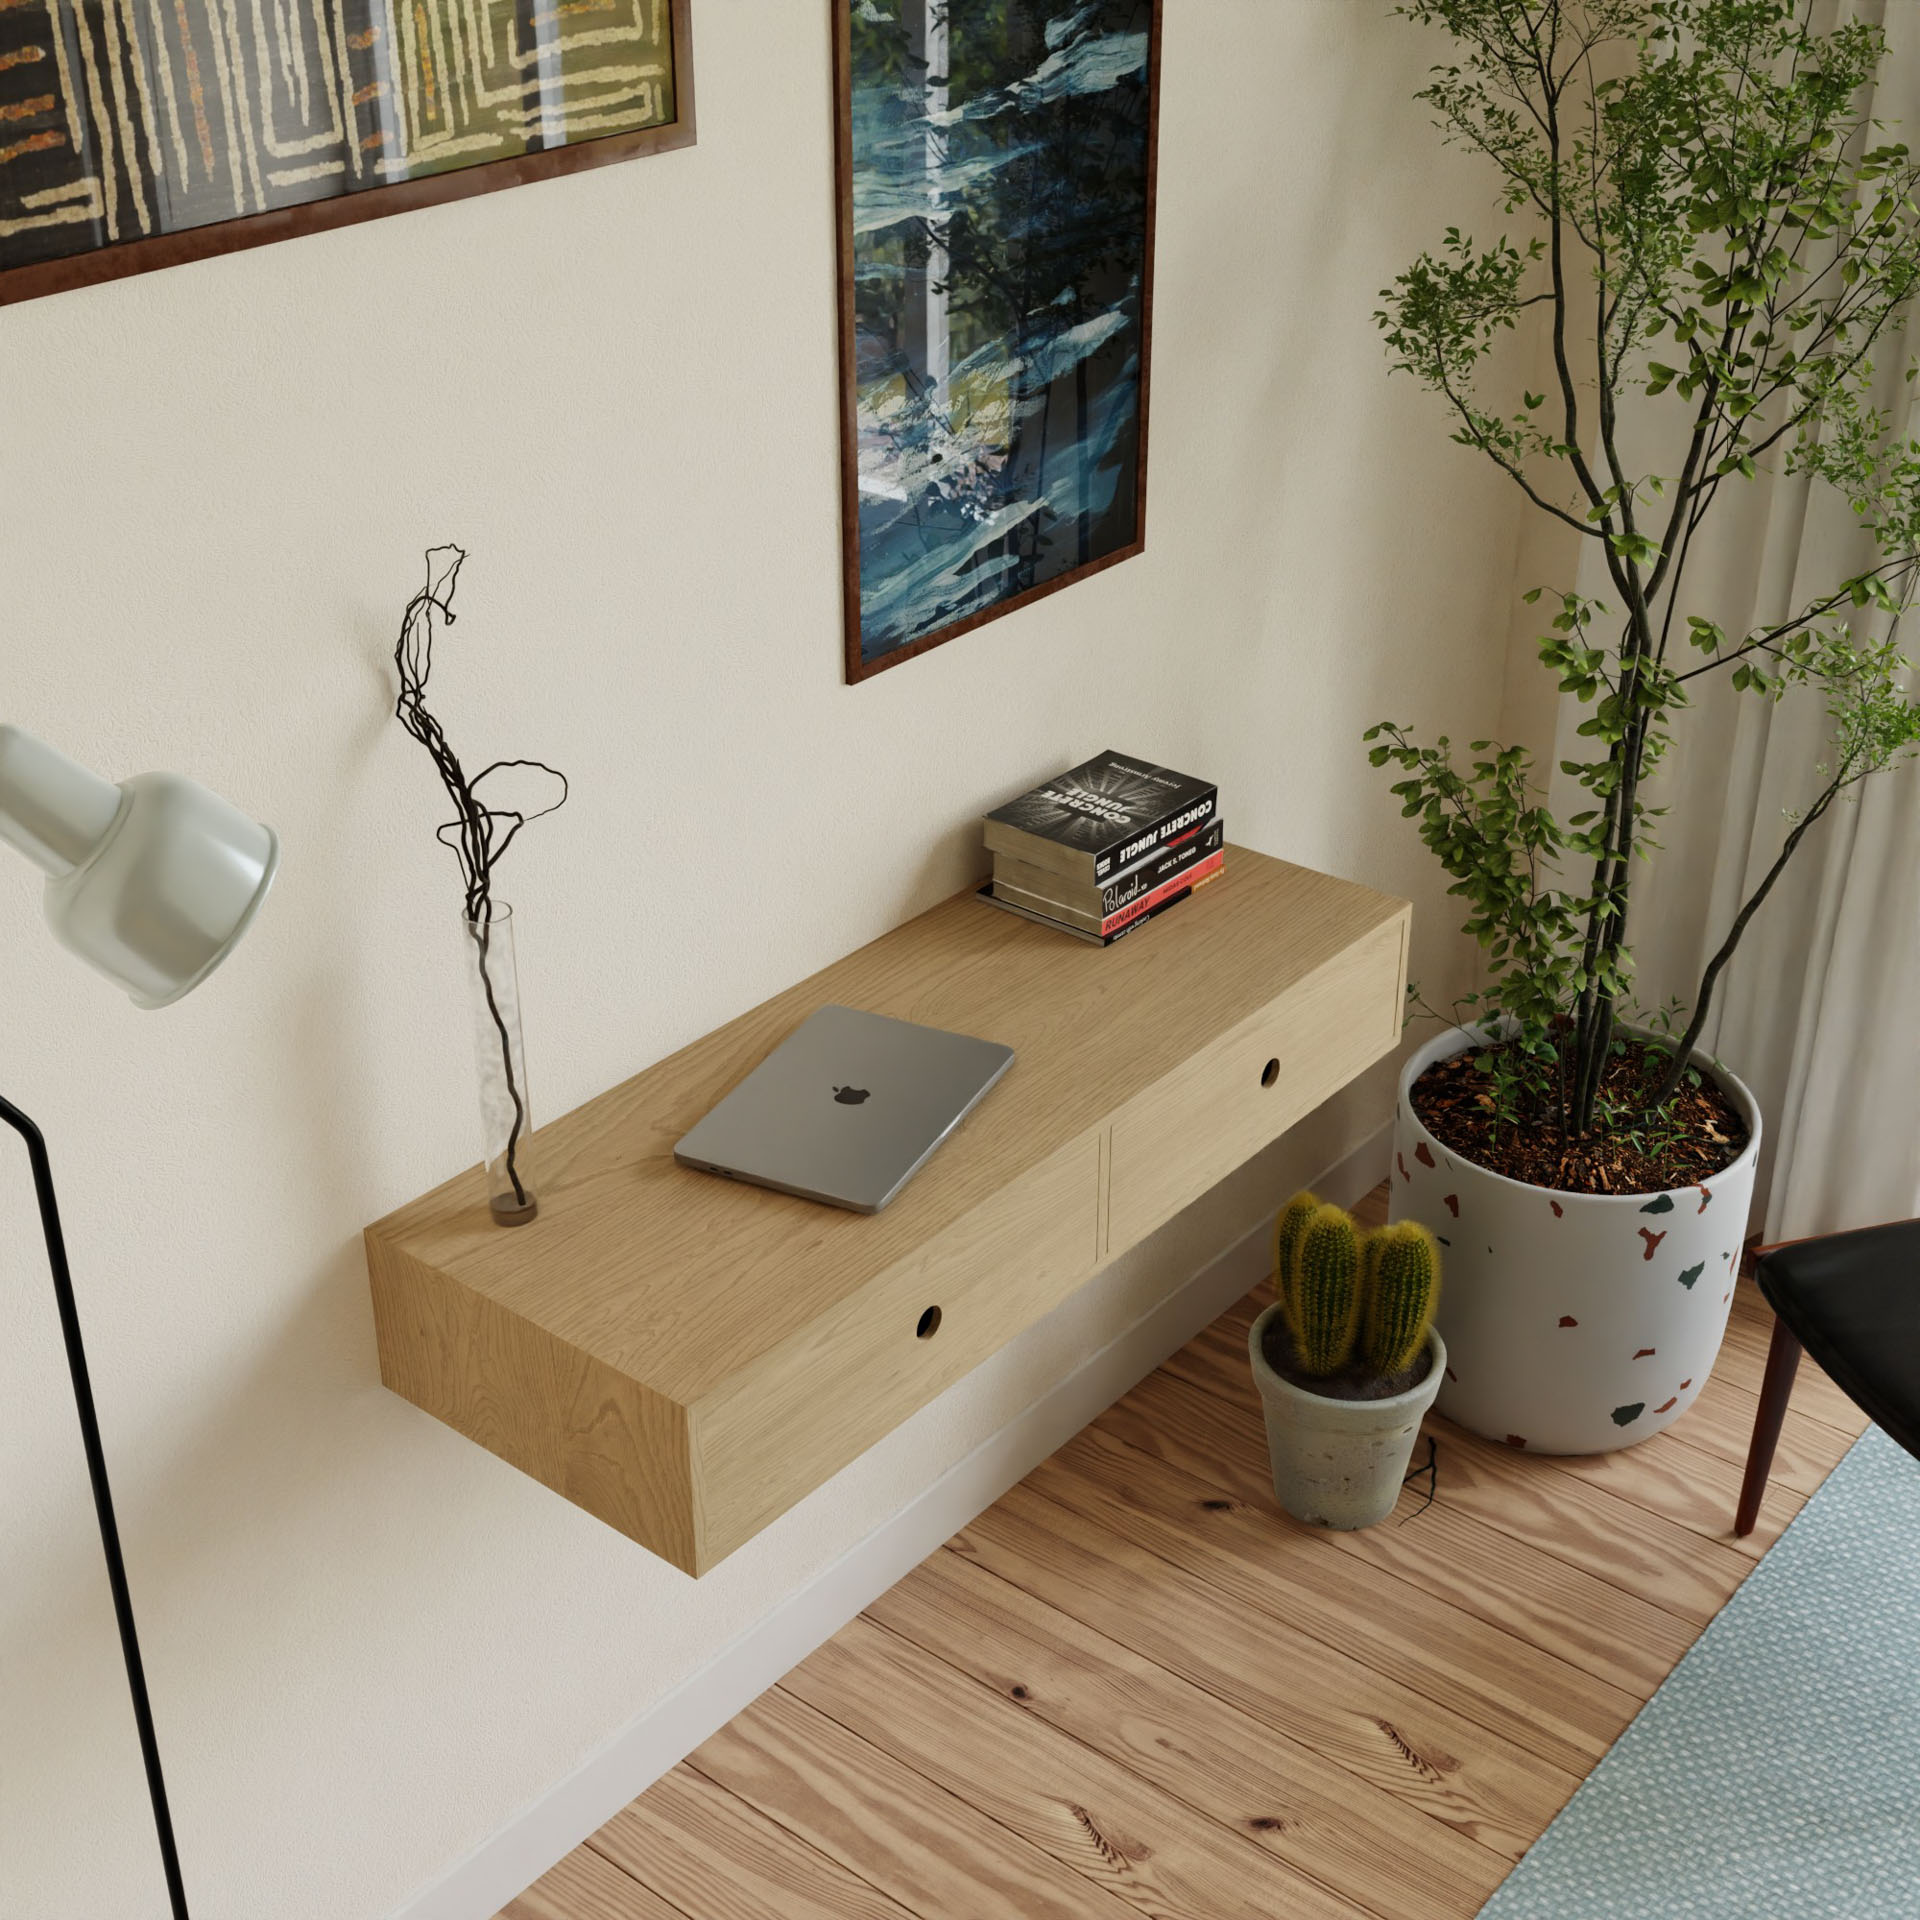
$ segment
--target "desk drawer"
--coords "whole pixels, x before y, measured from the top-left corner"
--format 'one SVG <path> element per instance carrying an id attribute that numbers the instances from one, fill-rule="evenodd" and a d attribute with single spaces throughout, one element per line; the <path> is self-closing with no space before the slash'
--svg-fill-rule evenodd
<path id="1" fill-rule="evenodd" d="M 1407 919 L 1402 916 L 1316 971 L 1137 1097 L 1116 1118 L 1112 1133 L 1106 1255 L 1116 1257 L 1275 1139 L 1392 1047 L 1400 1035 Z"/>
<path id="2" fill-rule="evenodd" d="M 862 1290 L 742 1371 L 692 1410 L 691 1448 L 700 1567 L 711 1566 L 1053 1308 L 1094 1271 L 1099 1259 L 1099 1137 L 1090 1133 L 1024 1176 Z"/>

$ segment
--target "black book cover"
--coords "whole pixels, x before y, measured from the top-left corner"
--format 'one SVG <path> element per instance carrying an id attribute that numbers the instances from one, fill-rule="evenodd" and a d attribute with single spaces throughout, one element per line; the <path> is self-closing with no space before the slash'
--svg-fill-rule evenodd
<path id="1" fill-rule="evenodd" d="M 1169 840 L 1213 817 L 1218 793 L 1215 785 L 1108 750 L 987 815 L 988 820 L 1083 858 L 1093 880 L 1100 881 L 1148 855 Z"/>
<path id="2" fill-rule="evenodd" d="M 1018 889 L 1014 897 L 1068 921 L 1103 921 L 1177 880 L 1182 873 L 1200 866 L 1224 847 L 1224 821 L 1217 815 L 1206 825 L 1185 830 L 1148 857 L 1117 873 L 1104 884 L 1077 881 L 1004 853 L 995 853 L 992 878 L 997 890 Z"/>
<path id="3" fill-rule="evenodd" d="M 1147 858 L 1126 869 L 1101 888 L 1101 914 L 1103 918 L 1121 910 L 1183 870 L 1222 848 L 1225 824 L 1217 816 L 1201 828 L 1184 831 Z"/>

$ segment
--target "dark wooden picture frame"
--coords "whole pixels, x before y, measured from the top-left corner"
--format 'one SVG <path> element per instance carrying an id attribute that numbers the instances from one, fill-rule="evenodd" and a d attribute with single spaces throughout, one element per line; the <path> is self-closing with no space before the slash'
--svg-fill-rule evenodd
<path id="1" fill-rule="evenodd" d="M 0 306 L 358 223 L 692 145 L 696 142 L 694 66 L 689 0 L 668 0 L 673 62 L 675 118 L 670 122 L 454 169 L 431 177 L 365 188 L 328 198 L 108 245 L 54 259 L 0 269 Z"/>
<path id="2" fill-rule="evenodd" d="M 863 648 L 856 309 L 856 238 L 853 203 L 854 169 L 852 6 L 857 0 L 828 0 L 833 30 L 838 271 L 838 366 L 841 412 L 842 575 L 845 674 L 848 684 L 858 683 L 1141 553 L 1145 548 L 1160 107 L 1163 51 L 1163 0 L 1150 0 L 1150 48 L 1147 83 L 1144 237 L 1140 282 L 1139 359 L 1132 537 L 1125 544 L 867 660 Z"/>

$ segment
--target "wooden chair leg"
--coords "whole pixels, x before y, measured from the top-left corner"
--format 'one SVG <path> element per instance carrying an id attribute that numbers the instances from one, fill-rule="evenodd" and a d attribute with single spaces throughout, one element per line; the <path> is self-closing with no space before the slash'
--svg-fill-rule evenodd
<path id="1" fill-rule="evenodd" d="M 1776 1318 L 1760 1395 L 1757 1416 L 1737 1512 L 1735 1535 L 1742 1538 L 1754 1531 L 1802 1351 L 1801 1344 L 1784 1322 Z"/>

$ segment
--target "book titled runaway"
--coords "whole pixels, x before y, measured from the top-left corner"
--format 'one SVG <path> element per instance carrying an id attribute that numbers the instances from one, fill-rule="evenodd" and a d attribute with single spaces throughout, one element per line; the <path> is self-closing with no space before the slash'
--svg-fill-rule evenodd
<path id="1" fill-rule="evenodd" d="M 1086 886 L 1099 885 L 1213 818 L 1219 805 L 1216 785 L 1109 750 L 989 813 L 984 828 L 988 849 Z"/>
<path id="2" fill-rule="evenodd" d="M 1108 947 L 1189 898 L 1193 894 L 1221 877 L 1223 856 L 1218 853 L 1188 874 L 1179 877 L 1159 894 L 1140 901 L 1114 918 L 1118 922 L 1105 932 L 1090 931 L 997 892 L 995 883 L 990 882 L 979 888 L 977 897 L 1003 910 L 1092 944 Z"/>
<path id="3" fill-rule="evenodd" d="M 1058 906 L 1047 894 L 1030 892 L 1009 882 L 997 871 L 992 883 L 994 897 L 1040 913 L 1082 931 L 1104 937 L 1119 932 L 1131 922 L 1222 870 L 1225 854 L 1219 849 L 1111 913 L 1098 917 Z"/>
<path id="4" fill-rule="evenodd" d="M 1223 848 L 1224 822 L 1217 813 L 1206 825 L 1189 828 L 1099 886 L 1082 886 L 1058 874 L 1005 855 L 995 855 L 993 879 L 997 889 L 1013 889 L 1026 905 L 1046 902 L 1042 910 L 1090 929 L 1158 890 Z"/>

